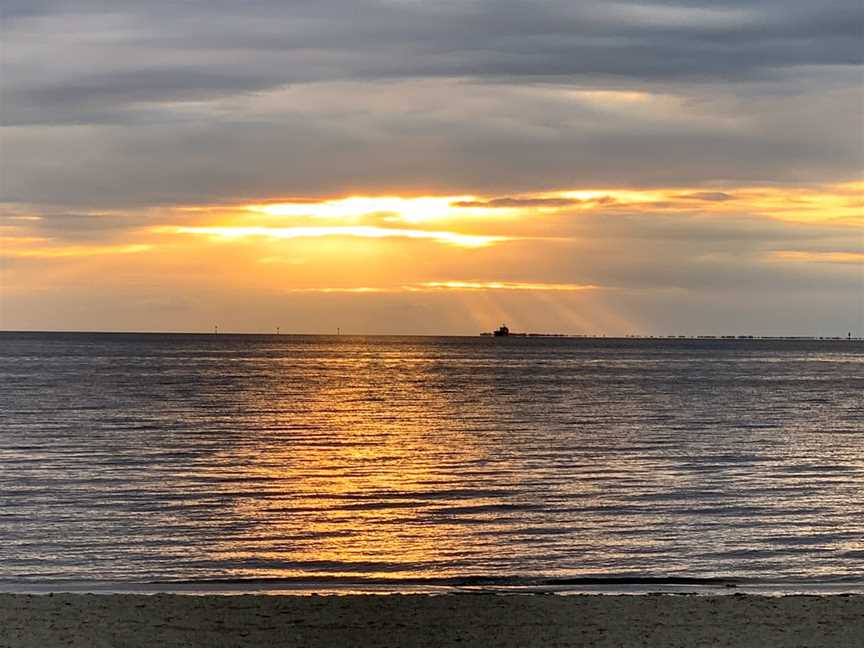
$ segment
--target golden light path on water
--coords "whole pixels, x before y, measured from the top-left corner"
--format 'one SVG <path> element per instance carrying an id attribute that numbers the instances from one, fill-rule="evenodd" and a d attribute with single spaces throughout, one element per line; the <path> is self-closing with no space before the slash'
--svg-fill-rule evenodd
<path id="1" fill-rule="evenodd" d="M 344 566 L 334 575 L 345 575 L 344 569 L 377 567 L 389 575 L 419 576 L 416 565 L 432 566 L 444 553 L 458 553 L 470 540 L 469 528 L 460 523 L 416 524 L 415 511 L 439 500 L 440 496 L 461 491 L 460 506 L 481 508 L 495 502 L 494 491 L 485 496 L 470 475 L 448 470 L 452 466 L 482 465 L 489 459 L 481 441 L 463 433 L 430 428 L 426 421 L 457 418 L 465 413 L 441 391 L 424 387 L 432 358 L 414 352 L 407 354 L 388 354 L 382 361 L 366 355 L 330 360 L 332 369 L 352 375 L 351 383 L 320 385 L 313 399 L 321 404 L 316 411 L 305 413 L 312 423 L 307 430 L 296 433 L 290 446 L 275 440 L 248 448 L 248 455 L 230 458 L 245 467 L 243 477 L 278 483 L 291 483 L 292 497 L 286 501 L 278 494 L 263 507 L 255 501 L 240 502 L 235 514 L 261 524 L 235 547 L 230 541 L 216 552 L 230 554 L 243 551 L 250 539 L 268 548 L 256 553 L 256 557 L 277 562 L 285 556 L 284 538 L 304 539 L 289 550 L 293 560 L 327 568 L 327 563 Z M 291 425 L 291 417 L 282 415 L 260 421 L 262 427 L 278 430 Z M 253 410 L 267 410 L 269 395 L 264 393 L 261 401 L 248 403 Z M 340 432 L 325 439 L 316 431 L 319 426 Z M 264 572 L 264 576 L 286 576 L 284 569 L 277 567 Z M 458 576 L 457 570 L 442 569 L 440 576 Z M 430 444 L 439 447 L 432 457 L 428 454 Z M 305 452 L 295 452 L 298 441 Z M 385 385 L 377 376 L 388 375 Z M 287 575 L 302 576 L 301 569 Z"/>

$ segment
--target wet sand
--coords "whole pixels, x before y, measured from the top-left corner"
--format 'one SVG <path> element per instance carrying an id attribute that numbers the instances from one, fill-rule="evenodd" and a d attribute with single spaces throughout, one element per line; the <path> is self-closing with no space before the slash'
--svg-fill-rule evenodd
<path id="1" fill-rule="evenodd" d="M 864 646 L 864 595 L 759 597 L 748 595 L 712 596 L 651 595 L 627 596 L 573 596 L 468 594 L 464 595 L 236 596 L 54 594 L 50 595 L 0 594 L 0 648 L 69 646 L 73 647 L 204 646 L 328 647 L 373 646 L 439 647 L 456 646 L 661 646 L 666 648 L 700 646 L 807 647 Z"/>

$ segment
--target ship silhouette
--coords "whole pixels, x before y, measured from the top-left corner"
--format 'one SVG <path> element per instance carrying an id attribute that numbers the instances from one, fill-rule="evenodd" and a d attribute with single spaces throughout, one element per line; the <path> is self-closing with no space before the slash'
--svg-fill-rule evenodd
<path id="1" fill-rule="evenodd" d="M 506 337 L 566 337 L 565 335 L 553 333 L 537 333 L 513 332 L 508 328 L 506 324 L 502 324 L 498 329 L 492 332 L 484 332 L 479 335 L 483 336 Z"/>

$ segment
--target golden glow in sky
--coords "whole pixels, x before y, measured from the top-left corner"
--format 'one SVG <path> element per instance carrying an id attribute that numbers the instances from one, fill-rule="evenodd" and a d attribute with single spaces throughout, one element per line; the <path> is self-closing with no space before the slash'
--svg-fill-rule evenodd
<path id="1" fill-rule="evenodd" d="M 443 281 L 439 282 L 425 282 L 418 289 L 441 289 L 464 290 L 516 290 L 539 291 L 562 291 L 571 292 L 597 289 L 599 286 L 589 285 L 542 283 L 510 282 L 496 281 Z M 417 289 L 410 286 L 409 289 Z"/>
<path id="2" fill-rule="evenodd" d="M 510 216 L 529 218 L 538 213 L 615 208 L 666 210 L 693 210 L 695 205 L 701 213 L 745 213 L 800 222 L 823 222 L 833 220 L 861 222 L 864 205 L 864 182 L 852 182 L 820 187 L 751 187 L 712 189 L 680 187 L 644 190 L 616 189 L 577 189 L 502 197 L 452 196 L 401 197 L 393 196 L 354 196 L 321 200 L 290 200 L 248 205 L 241 209 L 254 214 L 281 217 L 327 219 L 352 223 L 374 215 L 384 223 L 420 224 L 451 221 L 476 217 L 501 219 Z"/>
<path id="3" fill-rule="evenodd" d="M 474 196 L 444 197 L 411 197 L 383 196 L 377 197 L 358 196 L 315 202 L 306 201 L 294 202 L 280 202 L 257 205 L 250 205 L 245 208 L 251 212 L 275 216 L 308 217 L 326 219 L 349 220 L 368 214 L 386 214 L 394 220 L 406 223 L 422 223 L 446 219 L 454 208 L 454 203 L 473 200 Z"/>
<path id="4" fill-rule="evenodd" d="M 396 299 L 448 300 L 481 330 L 492 322 L 517 323 L 539 317 L 535 328 L 583 333 L 602 329 L 626 333 L 650 332 L 636 309 L 624 312 L 619 301 L 650 293 L 652 301 L 679 300 L 689 305 L 702 294 L 676 277 L 773 273 L 794 287 L 803 275 L 855 282 L 854 273 L 864 267 L 864 220 L 862 206 L 862 182 L 820 186 L 672 187 L 643 189 L 585 188 L 508 195 L 354 196 L 319 199 L 288 199 L 247 204 L 185 205 L 137 213 L 99 213 L 97 224 L 130 223 L 112 236 L 71 238 L 53 237 L 44 217 L 22 210 L 0 226 L 0 254 L 19 263 L 0 270 L 8 294 L 39 294 L 59 282 L 73 281 L 80 286 L 113 284 L 120 293 L 131 285 L 158 292 L 161 286 L 186 286 L 183 294 L 196 295 L 209 291 L 262 295 L 255 304 L 272 301 L 277 309 L 282 299 Z M 660 267 L 674 263 L 676 280 L 659 282 L 643 269 Z M 430 320 L 428 314 L 410 324 L 412 330 Z M 374 318 L 364 325 L 375 331 L 382 322 Z M 440 327 L 438 309 L 430 321 Z M 19 265 L 41 260 L 42 266 Z"/>
<path id="5" fill-rule="evenodd" d="M 184 227 L 164 226 L 152 229 L 155 233 L 194 234 L 217 238 L 234 239 L 257 237 L 286 240 L 293 239 L 330 237 L 391 238 L 427 239 L 442 243 L 466 247 L 483 247 L 499 241 L 506 240 L 506 237 L 469 235 L 446 231 L 438 231 L 375 227 L 371 226 L 287 227 L 242 226 Z"/>
<path id="6" fill-rule="evenodd" d="M 36 258 L 44 258 L 85 257 L 122 254 L 134 254 L 146 252 L 152 249 L 153 245 L 145 244 L 111 245 L 70 245 L 60 246 L 47 244 L 43 238 L 18 238 L 0 239 L 0 243 L 4 244 L 2 255 L 25 258 L 29 257 Z"/>
<path id="7" fill-rule="evenodd" d="M 861 257 L 864 251 L 864 141 L 861 136 L 862 71 L 852 51 L 859 16 L 854 0 L 838 0 L 841 28 L 826 29 L 816 2 L 753 3 L 745 10 L 660 2 L 512 3 L 503 21 L 497 4 L 383 0 L 352 14 L 350 28 L 331 2 L 267 3 L 252 17 L 237 3 L 158 3 L 72 3 L 19 2 L 4 23 L 3 122 L 0 137 L 0 315 L 0 328 L 212 330 L 215 321 L 254 332 L 278 321 L 287 330 L 320 331 L 353 316 L 357 332 L 466 332 L 487 318 L 525 329 L 585 331 L 594 325 L 624 332 L 725 329 L 750 324 L 766 332 L 846 331 L 864 317 Z M 705 45 L 709 32 L 715 43 L 734 43 L 736 51 Z"/>

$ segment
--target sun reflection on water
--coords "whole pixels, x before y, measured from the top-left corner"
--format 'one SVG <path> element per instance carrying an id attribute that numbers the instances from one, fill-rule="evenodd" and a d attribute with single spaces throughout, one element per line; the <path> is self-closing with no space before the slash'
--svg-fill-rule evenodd
<path id="1" fill-rule="evenodd" d="M 498 492 L 484 492 L 471 477 L 460 479 L 460 470 L 484 465 L 488 455 L 477 437 L 455 430 L 439 430 L 434 425 L 434 420 L 457 420 L 461 414 L 446 389 L 437 388 L 430 366 L 436 360 L 421 349 L 412 348 L 406 353 L 398 349 L 383 359 L 372 354 L 348 355 L 331 359 L 327 372 L 342 379 L 318 383 L 302 411 L 303 429 L 295 429 L 299 411 L 274 403 L 273 391 L 278 392 L 278 371 L 273 386 L 247 394 L 245 407 L 251 412 L 260 412 L 251 425 L 263 431 L 252 444 L 232 448 L 220 465 L 241 466 L 246 478 L 260 482 L 271 494 L 264 498 L 237 498 L 233 514 L 253 523 L 239 539 L 226 539 L 212 550 L 215 555 L 242 555 L 253 542 L 256 560 L 263 563 L 256 572 L 273 577 L 300 576 L 310 569 L 331 575 L 350 575 L 352 563 L 365 572 L 371 565 L 400 576 L 418 576 L 434 568 L 441 576 L 449 573 L 440 567 L 470 544 L 469 526 L 457 520 L 447 521 L 447 500 L 457 496 L 460 506 L 479 510 L 499 503 Z M 293 567 L 279 567 L 280 562 L 290 562 Z M 430 445 L 440 449 L 430 456 Z M 427 519 L 430 511 L 435 518 L 434 524 Z M 436 515 L 436 507 L 445 507 Z"/>

